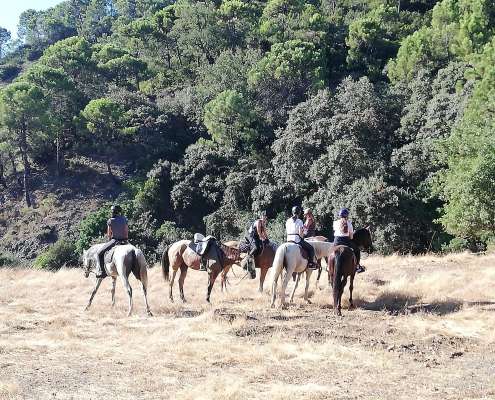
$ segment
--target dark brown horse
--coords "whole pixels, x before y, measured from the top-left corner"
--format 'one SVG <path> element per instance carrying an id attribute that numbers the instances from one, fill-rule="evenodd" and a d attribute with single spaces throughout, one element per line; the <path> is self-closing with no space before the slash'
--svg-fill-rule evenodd
<path id="1" fill-rule="evenodd" d="M 351 247 L 339 245 L 335 247 L 333 252 L 328 261 L 328 274 L 329 282 L 333 288 L 333 293 L 334 309 L 337 315 L 341 317 L 341 298 L 345 287 L 347 283 L 347 278 L 350 277 L 350 284 L 349 289 L 350 293 L 349 304 L 349 311 L 355 308 L 352 298 L 353 286 L 354 277 L 357 265 L 357 261 L 354 252 Z M 353 242 L 361 249 L 369 252 L 373 251 L 372 239 L 368 228 L 361 228 L 354 232 Z"/>
<path id="2" fill-rule="evenodd" d="M 169 298 L 173 303 L 173 285 L 177 271 L 180 269 L 179 285 L 181 301 L 186 302 L 183 287 L 188 268 L 199 270 L 200 268 L 201 257 L 192 250 L 189 246 L 191 240 L 182 240 L 174 243 L 165 249 L 162 255 L 162 270 L 165 281 L 170 281 L 169 292 Z M 208 272 L 207 302 L 210 302 L 210 297 L 212 288 L 217 277 L 223 269 L 239 261 L 240 259 L 240 253 L 237 249 L 214 242 L 210 247 L 205 256 L 209 265 Z M 256 278 L 256 270 L 253 268 L 249 270 L 252 279 Z M 171 280 L 169 280 L 169 270 L 171 266 L 173 271 Z"/>
<path id="3" fill-rule="evenodd" d="M 272 265 L 276 250 L 278 246 L 275 242 L 270 241 L 269 243 L 263 246 L 261 253 L 254 258 L 254 262 L 255 268 L 259 268 L 260 270 L 259 292 L 262 293 L 264 281 L 268 270 Z M 221 285 L 222 289 L 227 287 L 227 275 L 232 265 L 228 265 L 222 272 L 221 279 Z M 232 241 L 230 242 L 226 242 L 225 244 L 235 248 L 239 248 L 239 242 Z"/>

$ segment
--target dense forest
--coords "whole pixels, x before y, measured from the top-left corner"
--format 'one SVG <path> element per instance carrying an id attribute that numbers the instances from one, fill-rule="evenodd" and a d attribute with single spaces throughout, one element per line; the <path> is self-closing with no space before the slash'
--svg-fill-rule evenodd
<path id="1" fill-rule="evenodd" d="M 118 183 L 122 189 L 118 198 L 130 219 L 133 240 L 151 252 L 194 231 L 206 232 L 223 239 L 240 237 L 256 213 L 267 210 L 271 236 L 280 240 L 288 212 L 295 203 L 313 208 L 321 234 L 331 236 L 331 222 L 340 206 L 349 207 L 355 226 L 371 225 L 376 246 L 383 252 L 412 253 L 453 249 L 486 249 L 495 233 L 495 5 L 492 0 L 211 0 L 67 0 L 46 11 L 26 10 L 19 19 L 17 40 L 11 39 L 11 33 L 0 27 L 0 191 L 29 207 L 36 207 L 31 198 L 32 175 L 63 175 L 72 167 L 71 160 L 81 156 L 103 160 L 108 175 L 114 179 L 114 163 L 125 163 L 129 178 Z M 88 215 L 62 245 L 78 251 L 103 233 L 108 207 Z"/>

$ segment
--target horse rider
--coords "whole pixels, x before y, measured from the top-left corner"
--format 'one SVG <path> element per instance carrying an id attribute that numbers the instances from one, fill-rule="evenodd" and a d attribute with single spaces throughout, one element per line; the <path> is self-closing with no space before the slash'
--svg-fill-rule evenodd
<path id="1" fill-rule="evenodd" d="M 308 269 L 315 269 L 318 267 L 315 261 L 314 249 L 309 243 L 304 240 L 304 225 L 300 217 L 302 213 L 302 209 L 298 206 L 294 206 L 292 209 L 292 215 L 286 222 L 286 226 L 287 242 L 293 242 L 300 245 L 304 249 L 308 252 Z"/>
<path id="2" fill-rule="evenodd" d="M 107 236 L 109 241 L 104 244 L 103 247 L 98 250 L 97 254 L 96 277 L 98 278 L 103 277 L 107 274 L 104 269 L 104 253 L 121 242 L 126 242 L 128 239 L 128 222 L 126 217 L 122 215 L 122 208 L 119 204 L 111 206 L 111 218 L 107 222 Z"/>
<path id="3" fill-rule="evenodd" d="M 269 242 L 266 225 L 267 223 L 267 216 L 265 211 L 262 211 L 258 219 L 253 222 L 248 230 L 248 235 L 246 238 L 250 245 L 250 250 L 247 257 L 242 260 L 241 265 L 243 267 L 252 259 L 261 253 L 263 249 L 263 244 Z"/>
<path id="4" fill-rule="evenodd" d="M 312 237 L 316 236 L 316 223 L 311 209 L 307 207 L 304 211 L 304 219 L 305 217 L 304 226 L 305 238 L 308 237 Z"/>
<path id="5" fill-rule="evenodd" d="M 349 210 L 346 208 L 341 208 L 338 214 L 339 218 L 333 222 L 334 238 L 334 245 L 343 245 L 351 247 L 355 253 L 357 264 L 356 272 L 360 273 L 365 271 L 364 267 L 360 265 L 360 250 L 358 246 L 354 243 L 353 238 L 354 231 L 352 223 L 349 219 Z"/>

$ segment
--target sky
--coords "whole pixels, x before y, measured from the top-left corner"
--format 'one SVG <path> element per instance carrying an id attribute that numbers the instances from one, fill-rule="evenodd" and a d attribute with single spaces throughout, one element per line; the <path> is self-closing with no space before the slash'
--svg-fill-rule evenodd
<path id="1" fill-rule="evenodd" d="M 9 30 L 16 37 L 17 25 L 20 14 L 27 9 L 31 9 L 42 10 L 53 6 L 63 1 L 61 0 L 0 0 L 0 27 L 3 27 Z"/>

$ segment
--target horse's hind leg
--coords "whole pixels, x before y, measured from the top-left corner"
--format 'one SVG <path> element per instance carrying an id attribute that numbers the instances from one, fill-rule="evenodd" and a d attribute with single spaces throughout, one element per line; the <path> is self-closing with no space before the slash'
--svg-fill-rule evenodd
<path id="1" fill-rule="evenodd" d="M 171 302 L 174 302 L 173 295 L 173 287 L 177 270 L 178 269 L 174 268 L 173 269 L 172 277 L 169 283 L 169 298 Z"/>
<path id="2" fill-rule="evenodd" d="M 112 303 L 112 307 L 116 306 L 115 305 L 115 294 L 116 282 L 116 278 L 114 277 L 112 277 L 112 287 L 111 291 Z"/>
<path id="3" fill-rule="evenodd" d="M 183 303 L 186 303 L 186 301 L 184 293 L 184 282 L 187 274 L 188 268 L 186 265 L 182 265 L 180 268 L 179 286 L 180 292 L 180 297 Z"/>
<path id="4" fill-rule="evenodd" d="M 128 295 L 128 315 L 129 317 L 132 313 L 133 306 L 132 295 L 132 289 L 129 283 L 128 279 L 129 278 L 124 275 L 122 275 L 121 278 L 124 287 Z"/>
<path id="5" fill-rule="evenodd" d="M 141 267 L 140 278 L 140 279 L 142 286 L 143 293 L 145 304 L 145 310 L 148 316 L 153 316 L 153 315 L 150 309 L 147 297 L 147 293 L 148 279 L 146 267 Z"/>
<path id="6" fill-rule="evenodd" d="M 94 297 L 103 279 L 104 278 L 97 278 L 96 281 L 96 283 L 89 300 L 87 306 L 85 307 L 85 311 L 87 311 L 90 307 L 92 303 Z"/>
<path id="7" fill-rule="evenodd" d="M 292 291 L 291 294 L 290 298 L 289 303 L 293 303 L 293 299 L 299 282 L 301 275 L 300 273 L 297 273 L 296 280 Z"/>
<path id="8" fill-rule="evenodd" d="M 353 292 L 353 288 L 354 274 L 351 274 L 350 279 L 350 285 L 349 289 L 350 293 L 349 303 L 349 310 L 354 310 L 355 308 L 354 303 L 353 305 L 353 300 L 352 296 Z"/>

